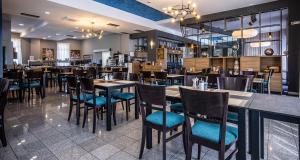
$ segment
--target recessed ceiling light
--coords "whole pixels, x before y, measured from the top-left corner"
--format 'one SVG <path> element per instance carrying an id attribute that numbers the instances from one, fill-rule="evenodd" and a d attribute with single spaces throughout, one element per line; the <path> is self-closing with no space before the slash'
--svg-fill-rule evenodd
<path id="1" fill-rule="evenodd" d="M 16 30 L 15 29 L 11 29 L 11 32 L 16 32 Z"/>
<path id="2" fill-rule="evenodd" d="M 75 37 L 77 36 L 73 37 L 75 39 L 78 37 Z"/>
<path id="3" fill-rule="evenodd" d="M 46 37 L 51 38 L 53 36 L 48 36 Z"/>
<path id="4" fill-rule="evenodd" d="M 62 34 L 56 33 L 56 36 L 58 36 Z"/>
<path id="5" fill-rule="evenodd" d="M 47 15 L 50 15 L 50 12 L 49 11 L 45 11 L 46 16 Z"/>
<path id="6" fill-rule="evenodd" d="M 24 24 L 22 23 L 20 23 L 19 26 L 24 26 Z"/>
<path id="7" fill-rule="evenodd" d="M 44 40 L 48 38 L 44 37 L 41 39 L 45 39 Z"/>

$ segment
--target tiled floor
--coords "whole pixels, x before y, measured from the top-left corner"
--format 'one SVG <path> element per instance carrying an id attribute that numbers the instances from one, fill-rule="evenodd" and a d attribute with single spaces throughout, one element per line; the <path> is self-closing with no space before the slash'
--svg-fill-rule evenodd
<path id="1" fill-rule="evenodd" d="M 79 159 L 84 160 L 95 159 L 106 160 L 104 159 L 115 160 L 132 160 L 137 159 L 140 146 L 141 130 L 141 120 L 135 120 L 133 114 L 133 105 L 129 123 L 125 119 L 125 113 L 120 106 L 118 106 L 117 117 L 117 126 L 113 126 L 112 131 L 108 132 L 105 129 L 105 120 L 99 120 L 97 124 L 97 134 L 92 134 L 92 127 L 91 118 L 87 121 L 90 121 L 87 126 L 83 129 L 75 124 L 74 112 L 70 122 L 67 121 L 68 105 L 68 95 L 60 93 L 56 93 L 55 89 L 48 89 L 47 96 L 44 100 L 36 99 L 21 104 L 9 102 L 6 108 L 5 115 L 6 133 L 9 145 L 6 148 L 0 147 L 0 160 L 6 160 L 21 159 L 27 160 L 44 159 L 48 160 L 63 159 L 68 159 L 72 160 Z M 265 159 L 274 160 L 291 160 L 298 159 L 298 134 L 297 126 L 276 121 L 270 121 L 266 120 L 265 139 Z M 167 144 L 167 158 L 178 160 L 185 159 L 185 157 L 182 145 L 181 137 L 177 138 Z M 156 132 L 155 131 L 153 141 L 154 147 L 150 150 L 145 149 L 143 159 L 149 160 L 162 159 L 161 153 L 162 147 L 157 144 Z M 217 152 L 203 147 L 201 160 L 210 160 L 217 159 Z M 196 146 L 194 146 L 193 158 L 196 158 Z"/>

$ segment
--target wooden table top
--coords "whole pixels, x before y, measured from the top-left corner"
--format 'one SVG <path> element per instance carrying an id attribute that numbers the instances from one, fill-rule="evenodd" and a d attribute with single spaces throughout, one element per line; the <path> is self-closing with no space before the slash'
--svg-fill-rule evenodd
<path id="1" fill-rule="evenodd" d="M 253 93 L 247 92 L 237 91 L 225 90 L 213 89 L 209 89 L 205 91 L 212 92 L 228 92 L 230 96 L 229 99 L 228 105 L 238 107 L 248 107 L 252 99 L 253 95 Z M 170 87 L 166 87 L 166 96 L 168 97 L 179 98 L 180 100 L 179 86 L 168 86 Z M 180 86 L 186 88 L 193 89 L 192 87 L 186 86 Z"/>

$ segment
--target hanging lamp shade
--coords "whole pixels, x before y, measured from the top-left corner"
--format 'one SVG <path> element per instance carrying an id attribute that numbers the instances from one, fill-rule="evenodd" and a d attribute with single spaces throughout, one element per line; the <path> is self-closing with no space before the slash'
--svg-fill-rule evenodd
<path id="1" fill-rule="evenodd" d="M 258 35 L 258 31 L 255 29 L 245 29 L 243 30 L 239 30 L 233 31 L 232 36 L 232 37 L 237 38 L 250 38 L 254 37 Z M 242 33 L 243 31 L 243 35 Z"/>

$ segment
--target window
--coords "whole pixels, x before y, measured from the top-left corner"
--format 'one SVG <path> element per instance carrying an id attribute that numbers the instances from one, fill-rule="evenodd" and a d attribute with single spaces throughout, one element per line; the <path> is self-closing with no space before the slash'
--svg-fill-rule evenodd
<path id="1" fill-rule="evenodd" d="M 63 65 L 61 66 L 69 65 L 70 51 L 70 44 L 68 43 L 57 43 L 57 60 L 62 61 L 57 64 L 59 65 Z"/>
<path id="2" fill-rule="evenodd" d="M 11 40 L 13 43 L 14 52 L 13 61 L 17 64 L 22 64 L 22 60 L 21 45 L 21 39 L 17 38 L 12 38 L 12 40 Z"/>

